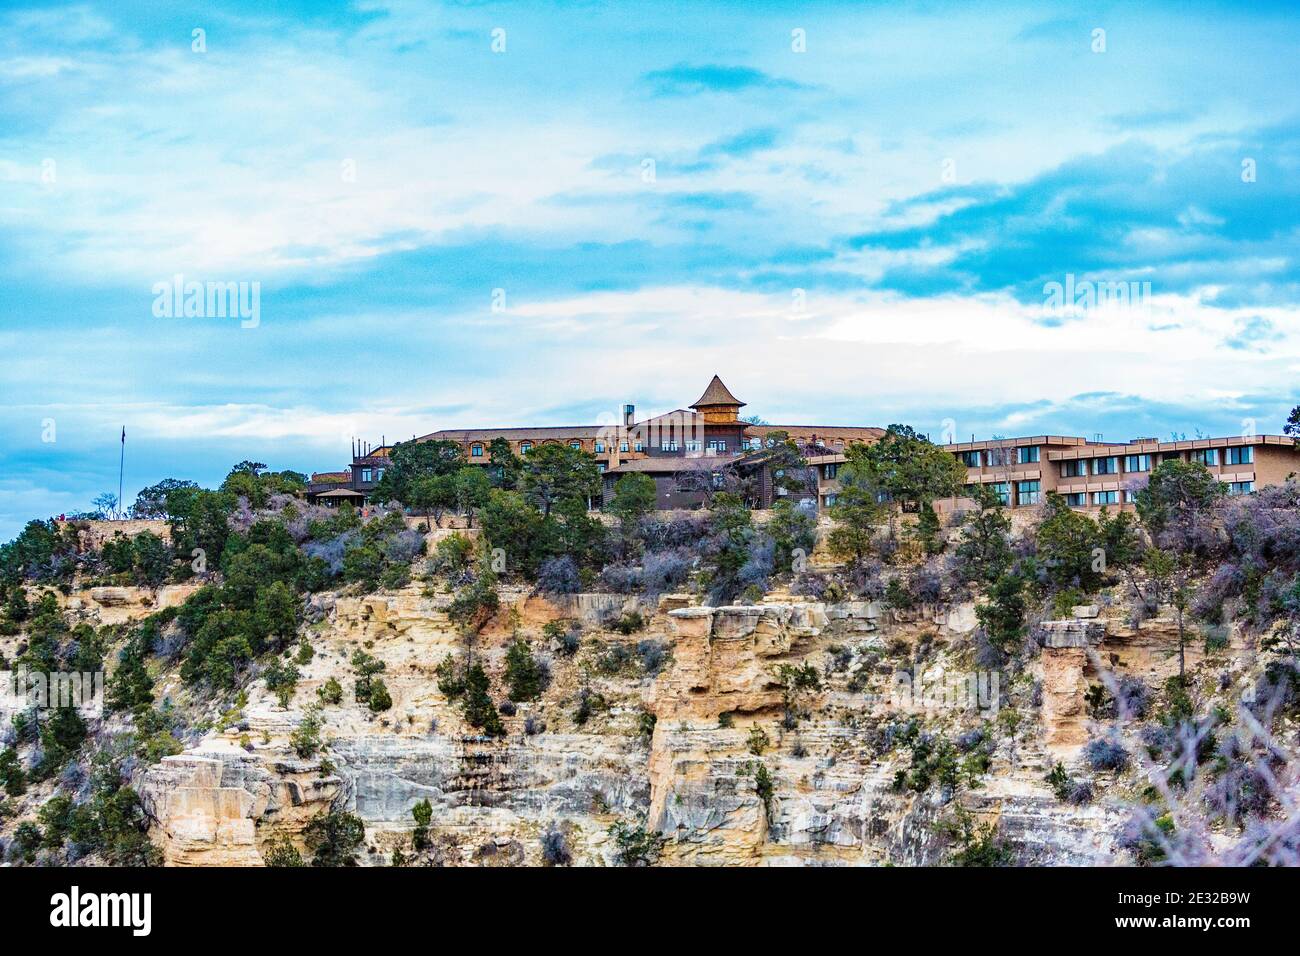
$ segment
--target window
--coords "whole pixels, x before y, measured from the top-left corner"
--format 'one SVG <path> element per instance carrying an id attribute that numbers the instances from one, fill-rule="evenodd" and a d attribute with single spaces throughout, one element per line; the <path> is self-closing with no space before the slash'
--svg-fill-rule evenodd
<path id="1" fill-rule="evenodd" d="M 677 440 L 665 440 L 661 442 L 661 450 L 675 452 L 679 450 L 679 446 Z"/>
<path id="2" fill-rule="evenodd" d="M 1093 459 L 1093 475 L 1117 474 L 1118 470 L 1118 460 L 1115 456 Z"/>
<path id="3" fill-rule="evenodd" d="M 1239 482 L 1231 482 L 1229 485 L 1228 494 L 1234 496 L 1253 493 L 1253 481 L 1243 481 Z"/>
<path id="4" fill-rule="evenodd" d="M 1021 481 L 1017 483 L 1017 494 L 1018 504 L 1022 506 L 1036 504 L 1040 502 L 1040 481 L 1036 480 L 1030 481 Z"/>
<path id="5" fill-rule="evenodd" d="M 608 467 L 607 463 L 603 462 L 598 462 L 597 464 L 598 472 L 605 473 Z"/>
<path id="6" fill-rule="evenodd" d="M 1143 454 L 1141 455 L 1126 455 L 1124 468 L 1126 472 L 1145 472 L 1150 471 L 1150 455 Z"/>
<path id="7" fill-rule="evenodd" d="M 376 479 L 378 480 L 383 478 L 384 473 L 385 469 L 381 467 L 376 470 Z"/>
<path id="8" fill-rule="evenodd" d="M 823 466 L 823 475 L 826 480 L 830 480 L 835 478 L 837 474 L 838 464 L 827 464 Z"/>
<path id="9" fill-rule="evenodd" d="M 471 447 L 471 457 L 482 457 L 484 449 L 482 444 L 473 444 Z"/>
<path id="10" fill-rule="evenodd" d="M 519 447 L 521 455 L 527 455 L 531 450 L 533 446 L 531 442 L 521 442 Z"/>
<path id="11" fill-rule="evenodd" d="M 620 451 L 625 453 L 629 451 L 629 444 L 626 440 L 620 443 Z"/>
<path id="12" fill-rule="evenodd" d="M 580 440 L 574 440 L 569 442 L 569 447 L 576 450 L 581 450 L 582 445 Z"/>
<path id="13" fill-rule="evenodd" d="M 638 439 L 634 444 L 634 450 L 639 453 L 644 451 L 644 445 L 642 441 Z"/>
<path id="14" fill-rule="evenodd" d="M 1069 493 L 1065 496 L 1067 505 L 1071 507 L 1084 507 L 1086 503 L 1086 495 L 1080 491 L 1075 493 Z"/>
<path id="15" fill-rule="evenodd" d="M 699 452 L 701 449 L 701 443 L 697 440 L 686 440 L 684 444 L 685 446 L 685 451 L 690 452 Z"/>
<path id="16" fill-rule="evenodd" d="M 727 442 L 724 440 L 712 440 L 708 442 L 708 448 L 710 451 L 723 452 L 727 452 Z"/>
<path id="17" fill-rule="evenodd" d="M 830 507 L 835 506 L 837 499 L 837 494 L 827 494 L 824 498 L 825 506 Z"/>
<path id="18" fill-rule="evenodd" d="M 1065 478 L 1080 477 L 1088 476 L 1087 460 L 1081 460 L 1065 461 L 1061 462 L 1061 477 Z"/>
<path id="19" fill-rule="evenodd" d="M 1009 463 L 1012 457 L 1012 449 L 1001 447 L 996 447 L 987 450 L 986 455 L 987 464 L 991 467 L 1002 467 Z"/>
<path id="20" fill-rule="evenodd" d="M 596 440 L 595 445 L 595 452 L 599 454 L 605 452 L 605 443 L 601 440 Z"/>
<path id="21" fill-rule="evenodd" d="M 1092 493 L 1092 505 L 1098 506 L 1118 503 L 1118 491 L 1099 491 Z"/>
<path id="22" fill-rule="evenodd" d="M 997 495 L 1000 501 L 1004 506 L 1010 504 L 1010 487 L 1008 482 L 996 482 L 988 485 Z"/>
<path id="23" fill-rule="evenodd" d="M 1124 493 L 1124 502 L 1132 504 L 1136 504 L 1137 500 L 1137 492 L 1133 490 L 1126 490 Z"/>
<path id="24" fill-rule="evenodd" d="M 372 468 L 363 468 L 361 471 L 361 481 L 366 482 L 370 482 L 372 479 Z"/>
<path id="25" fill-rule="evenodd" d="M 1208 467 L 1213 467 L 1218 465 L 1218 450 L 1211 448 L 1209 449 L 1199 449 L 1191 451 L 1190 460 L 1194 463 L 1199 463 Z"/>
<path id="26" fill-rule="evenodd" d="M 1225 463 L 1229 465 L 1234 465 L 1249 464 L 1253 462 L 1253 446 L 1238 446 L 1225 449 Z"/>
<path id="27" fill-rule="evenodd" d="M 981 461 L 981 453 L 978 451 L 966 451 L 960 453 L 960 457 L 965 465 L 970 468 L 976 468 L 980 467 Z"/>
<path id="28" fill-rule="evenodd" d="M 1039 446 L 1024 446 L 1017 449 L 1018 454 L 1017 463 L 1021 464 L 1038 463 L 1040 459 L 1040 451 Z"/>

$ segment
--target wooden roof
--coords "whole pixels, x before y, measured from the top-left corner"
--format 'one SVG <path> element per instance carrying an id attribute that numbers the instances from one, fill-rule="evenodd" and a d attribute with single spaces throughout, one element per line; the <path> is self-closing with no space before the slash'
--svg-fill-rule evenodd
<path id="1" fill-rule="evenodd" d="M 696 408 L 711 406 L 731 406 L 739 408 L 747 404 L 736 399 L 723 383 L 719 376 L 715 374 L 703 394 L 691 407 Z"/>
<path id="2" fill-rule="evenodd" d="M 464 429 L 444 429 L 420 437 L 417 441 L 446 440 L 458 442 L 480 441 L 489 442 L 497 437 L 513 441 L 524 440 L 536 440 L 593 439 L 601 433 L 601 425 L 576 425 L 569 426 L 512 427 Z"/>

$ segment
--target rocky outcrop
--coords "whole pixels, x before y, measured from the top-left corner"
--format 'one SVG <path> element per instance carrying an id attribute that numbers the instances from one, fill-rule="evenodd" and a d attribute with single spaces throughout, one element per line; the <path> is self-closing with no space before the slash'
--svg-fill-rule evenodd
<path id="1" fill-rule="evenodd" d="M 663 862 L 694 865 L 923 865 L 944 862 L 953 847 L 946 828 L 961 808 L 988 825 L 1026 862 L 1089 863 L 1116 858 L 1122 811 L 1104 800 L 1081 806 L 1060 801 L 1043 779 L 1056 760 L 1070 761 L 1089 733 L 1084 696 L 1099 667 L 1169 666 L 1163 622 L 1137 635 L 1099 614 L 1047 623 L 1034 675 L 1041 683 L 1041 711 L 1023 701 L 1019 733 L 987 714 L 945 705 L 908 709 L 887 694 L 901 668 L 961 676 L 974 619 L 971 606 L 929 608 L 904 620 L 873 602 L 785 602 L 715 608 L 694 605 L 687 595 L 667 595 L 653 608 L 623 596 L 582 595 L 550 600 L 520 589 L 503 594 L 503 611 L 474 638 L 472 653 L 492 677 L 494 701 L 503 701 L 505 649 L 522 636 L 549 668 L 551 683 L 541 698 L 507 708 L 504 738 L 481 738 L 437 685 L 437 663 L 470 652 L 444 613 L 450 595 L 429 595 L 414 586 L 392 593 L 314 598 L 307 615 L 314 653 L 287 708 L 256 682 L 232 726 L 148 770 L 139 784 L 168 864 L 258 865 L 267 841 L 285 835 L 296 842 L 310 819 L 331 808 L 353 812 L 367 824 L 362 863 L 387 863 L 396 851 L 411 860 L 412 807 L 426 799 L 433 810 L 428 843 L 417 862 L 444 865 L 535 865 L 543 863 L 544 834 L 558 834 L 575 864 L 608 865 L 616 858 L 610 824 L 640 820 L 665 839 Z M 881 743 L 883 727 L 914 718 L 950 741 L 976 726 L 989 736 L 992 768 L 975 787 L 926 786 L 919 794 L 897 782 L 912 766 L 907 748 Z M 321 711 L 328 767 L 295 758 L 288 739 L 331 676 L 343 684 L 344 700 Z M 376 715 L 354 701 L 351 658 L 360 649 L 382 661 L 393 707 Z M 550 645 L 541 628 L 552 619 L 586 622 L 577 652 Z M 782 665 L 814 670 L 821 682 L 792 705 Z M 610 631 L 607 624 L 635 607 L 649 625 L 631 635 Z M 665 656 L 656 677 L 642 672 L 639 645 L 660 646 Z M 596 702 L 579 718 L 578 701 Z"/>
<path id="2" fill-rule="evenodd" d="M 134 622 L 168 607 L 180 607 L 201 585 L 197 583 L 165 585 L 157 589 L 122 586 L 101 586 L 75 592 L 62 599 L 62 607 L 76 618 L 87 620 L 99 625 L 112 625 Z"/>
<path id="3" fill-rule="evenodd" d="M 1086 677 L 1095 648 L 1105 636 L 1105 624 L 1084 618 L 1045 622 L 1042 626 L 1044 635 L 1041 659 L 1042 681 L 1042 718 L 1046 746 L 1056 754 L 1067 755 L 1077 751 L 1087 740 L 1085 703 Z"/>
<path id="4" fill-rule="evenodd" d="M 271 834 L 298 835 L 310 820 L 331 806 L 339 792 L 342 781 L 331 774 L 322 773 L 320 761 L 298 761 L 275 755 L 269 759 L 215 743 L 189 753 L 166 757 L 145 774 L 140 789 L 141 800 L 155 825 L 155 837 L 169 866 L 235 866 L 260 865 L 262 860 L 258 847 Z"/>
<path id="5" fill-rule="evenodd" d="M 687 608 L 669 611 L 674 667 L 656 683 L 653 702 L 654 711 L 659 720 L 690 721 L 715 724 L 722 714 L 750 714 L 773 710 L 782 703 L 782 689 L 774 668 L 802 639 L 817 635 L 828 620 L 822 605 L 760 605 Z"/>

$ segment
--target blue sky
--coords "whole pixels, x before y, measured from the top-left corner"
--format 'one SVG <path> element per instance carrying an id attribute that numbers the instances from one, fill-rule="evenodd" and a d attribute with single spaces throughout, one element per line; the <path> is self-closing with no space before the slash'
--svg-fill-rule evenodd
<path id="1" fill-rule="evenodd" d="M 883 425 L 900 420 L 937 434 L 950 418 L 961 436 L 1054 432 L 1107 437 L 1281 430 L 1300 371 L 1300 124 L 1294 68 L 1300 28 L 1285 6 L 1208 4 L 876 4 L 296 3 L 114 3 L 4 6 L 0 30 L 0 541 L 32 517 L 82 509 L 116 483 L 119 428 L 128 428 L 126 494 L 168 475 L 213 483 L 243 457 L 306 471 L 340 468 L 354 434 L 377 442 L 445 427 L 593 422 L 627 401 L 650 413 L 692 402 L 714 372 L 769 422 Z M 260 283 L 260 322 L 252 329 L 226 317 L 155 317 L 153 285 L 179 273 L 191 280 Z M 1141 302 L 1062 315 L 1044 308 L 1044 286 L 1077 281 L 1151 283 Z"/>

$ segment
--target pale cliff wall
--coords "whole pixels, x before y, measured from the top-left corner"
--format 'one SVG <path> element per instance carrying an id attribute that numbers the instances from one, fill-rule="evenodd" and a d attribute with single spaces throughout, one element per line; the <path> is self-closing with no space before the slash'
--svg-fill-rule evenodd
<path id="1" fill-rule="evenodd" d="M 924 649 L 929 665 L 961 670 L 974 620 L 971 606 L 929 609 L 900 618 L 875 604 L 802 602 L 721 608 L 683 607 L 684 598 L 666 597 L 646 630 L 627 637 L 600 628 L 632 606 L 625 597 L 580 594 L 559 602 L 507 590 L 500 615 L 474 642 L 473 652 L 494 677 L 494 697 L 500 701 L 504 651 L 516 634 L 529 639 L 550 667 L 552 682 L 540 700 L 520 704 L 500 741 L 479 737 L 437 688 L 435 669 L 444 656 L 465 654 L 465 642 L 446 621 L 447 596 L 425 596 L 413 587 L 396 593 L 315 601 L 309 636 L 315 651 L 286 710 L 257 682 L 236 724 L 146 772 L 141 788 L 156 822 L 154 834 L 172 864 L 258 864 L 267 841 L 283 835 L 298 840 L 307 821 L 328 806 L 355 812 L 367 825 L 366 863 L 387 863 L 394 846 L 409 849 L 412 806 L 427 798 L 433 808 L 432 846 L 422 860 L 454 865 L 540 863 L 543 832 L 561 829 L 577 863 L 607 865 L 614 860 L 609 824 L 643 815 L 666 840 L 663 862 L 682 865 L 931 864 L 943 861 L 948 843 L 937 824 L 960 806 L 999 829 L 1027 862 L 1082 863 L 1123 859 L 1114 842 L 1122 811 L 1104 800 L 1078 807 L 1058 801 L 1042 778 L 1055 759 L 1073 760 L 1089 731 L 1083 700 L 1096 655 L 1152 676 L 1168 672 L 1168 621 L 1149 622 L 1139 635 L 1107 621 L 1061 622 L 1035 665 L 1042 696 L 1019 727 L 997 737 L 985 781 L 957 794 L 900 791 L 893 783 L 906 758 L 874 746 L 882 726 L 905 715 L 888 695 L 894 671 Z M 330 676 L 344 684 L 345 702 L 322 709 L 329 767 L 292 756 L 287 738 Z M 351 654 L 360 648 L 382 660 L 394 707 L 375 716 L 352 701 Z M 596 662 L 611 644 L 661 640 L 672 655 L 660 674 L 603 672 Z M 802 716 L 790 723 L 778 666 L 811 664 L 823 678 L 821 689 L 798 701 Z M 547 621 L 564 618 L 587 622 L 584 646 L 571 659 L 548 647 L 540 632 Z M 967 709 L 928 711 L 916 710 L 946 732 L 997 724 Z M 602 700 L 589 721 L 578 723 L 574 707 L 582 690 Z M 773 782 L 766 806 L 755 780 L 760 764 Z M 656 717 L 651 737 L 639 733 L 645 711 Z M 546 730 L 525 734 L 527 718 Z"/>

